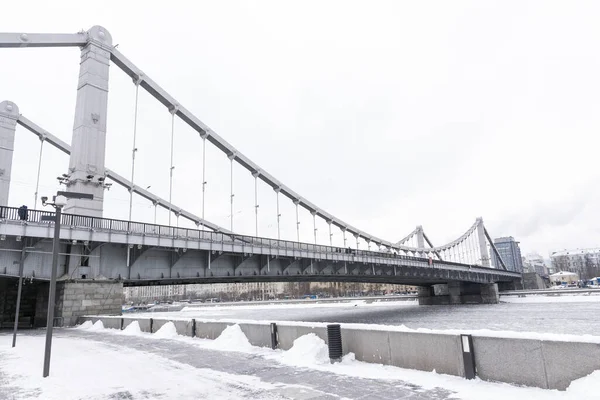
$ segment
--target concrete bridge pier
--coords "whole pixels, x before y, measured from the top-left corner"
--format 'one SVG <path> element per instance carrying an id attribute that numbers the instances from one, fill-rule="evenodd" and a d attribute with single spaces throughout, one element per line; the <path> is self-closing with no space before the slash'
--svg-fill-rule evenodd
<path id="1" fill-rule="evenodd" d="M 79 317 L 86 315 L 121 315 L 123 299 L 123 283 L 121 282 L 106 280 L 101 281 L 85 280 L 76 280 L 72 281 L 57 282 L 55 317 L 56 316 L 55 324 L 62 326 L 72 326 L 76 324 Z"/>
<path id="2" fill-rule="evenodd" d="M 482 284 L 466 282 L 450 282 L 446 284 L 441 284 L 423 287 L 419 287 L 418 293 L 419 305 L 439 305 L 462 304 L 495 304 L 499 303 L 499 298 L 498 285 L 494 283 L 488 284 Z"/>

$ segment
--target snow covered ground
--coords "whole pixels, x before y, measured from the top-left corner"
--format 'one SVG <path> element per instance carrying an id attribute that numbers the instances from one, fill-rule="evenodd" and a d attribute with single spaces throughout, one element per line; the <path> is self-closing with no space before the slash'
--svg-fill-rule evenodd
<path id="1" fill-rule="evenodd" d="M 53 353 L 50 378 L 42 378 L 42 370 L 44 343 L 44 335 L 24 335 L 19 337 L 16 349 L 9 348 L 9 336 L 4 334 L 1 338 L 0 363 L 0 397 L 7 399 L 90 399 L 169 398 L 176 399 L 197 398 L 201 399 L 280 398 L 266 395 L 271 386 L 254 377 L 241 375 L 230 374 L 203 368 L 197 368 L 146 352 L 125 347 L 116 347 L 82 338 L 74 338 L 56 337 L 53 342 Z"/>
<path id="2" fill-rule="evenodd" d="M 155 334 L 141 333 L 138 323 L 133 323 L 122 331 L 103 328 L 100 321 L 93 325 L 89 322 L 77 328 L 57 330 L 53 346 L 51 377 L 41 378 L 44 336 L 41 330 L 19 336 L 16 349 L 10 348 L 10 334 L 0 334 L 0 398 L 15 399 L 236 399 L 449 399 L 506 399 L 573 400 L 600 399 L 600 371 L 574 382 L 565 392 L 520 387 L 477 380 L 469 381 L 462 378 L 356 361 L 351 353 L 339 364 L 329 364 L 326 344 L 314 334 L 299 337 L 289 351 L 273 350 L 251 346 L 238 325 L 229 326 L 216 341 L 178 336 L 172 323 L 167 323 Z"/>

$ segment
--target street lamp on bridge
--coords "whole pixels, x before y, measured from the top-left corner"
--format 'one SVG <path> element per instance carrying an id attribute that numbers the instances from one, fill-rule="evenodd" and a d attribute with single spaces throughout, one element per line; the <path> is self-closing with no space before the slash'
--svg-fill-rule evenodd
<path id="1" fill-rule="evenodd" d="M 86 199 L 93 200 L 93 195 L 85 193 L 58 191 L 56 196 L 53 196 L 53 203 L 48 203 L 48 196 L 41 197 L 43 207 L 49 205 L 55 208 L 56 212 L 54 216 L 42 216 L 42 221 L 54 221 L 55 227 L 54 231 L 51 274 L 47 316 L 47 326 L 45 347 L 43 373 L 43 377 L 49 376 L 50 358 L 51 354 L 52 336 L 54 319 L 55 299 L 57 270 L 59 251 L 62 208 L 66 205 L 68 199 Z"/>

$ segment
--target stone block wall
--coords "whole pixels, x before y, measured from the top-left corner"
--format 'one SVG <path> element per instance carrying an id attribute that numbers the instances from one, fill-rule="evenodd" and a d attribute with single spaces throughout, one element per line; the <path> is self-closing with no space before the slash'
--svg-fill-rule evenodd
<path id="1" fill-rule="evenodd" d="M 460 304 L 497 304 L 499 301 L 498 288 L 498 284 L 483 284 L 463 282 L 450 282 L 447 284 L 438 284 L 431 287 L 420 287 L 418 293 L 418 300 L 420 305 L 437 305 Z"/>
<path id="2" fill-rule="evenodd" d="M 58 320 L 54 323 L 64 326 L 72 326 L 76 324 L 78 317 L 85 315 L 121 315 L 123 300 L 123 286 L 122 282 L 108 281 L 99 281 L 79 280 L 77 281 L 66 281 L 57 283 L 56 302 L 56 308 L 55 315 Z"/>

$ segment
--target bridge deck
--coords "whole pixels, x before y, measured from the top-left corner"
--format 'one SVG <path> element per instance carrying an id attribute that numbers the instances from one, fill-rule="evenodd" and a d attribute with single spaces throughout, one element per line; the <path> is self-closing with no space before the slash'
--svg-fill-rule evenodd
<path id="1" fill-rule="evenodd" d="M 74 245 L 97 248 L 99 244 L 112 244 L 125 245 L 126 260 L 118 261 L 124 265 L 119 268 L 110 265 L 111 272 L 118 269 L 120 278 L 140 283 L 145 280 L 166 279 L 177 281 L 202 278 L 236 278 L 270 280 L 277 279 L 269 269 L 278 269 L 279 275 L 292 275 L 275 260 L 289 259 L 290 263 L 305 260 L 293 271 L 293 275 L 307 275 L 295 279 L 318 280 L 314 275 L 320 275 L 319 280 L 325 279 L 327 275 L 337 275 L 337 280 L 343 280 L 356 275 L 399 276 L 398 268 L 414 268 L 440 278 L 441 271 L 445 271 L 455 274 L 465 273 L 471 276 L 478 276 L 477 281 L 508 281 L 521 277 L 517 273 L 491 268 L 430 259 L 420 256 L 352 249 L 273 239 L 151 224 L 68 214 L 62 214 L 61 240 Z M 51 239 L 53 235 L 53 224 L 42 220 L 42 216 L 53 216 L 53 212 L 34 210 L 28 210 L 27 220 L 19 219 L 18 208 L 0 207 L 0 233 L 1 237 Z M 177 254 L 177 259 L 183 258 L 183 253 L 201 252 L 202 274 L 172 273 L 177 260 L 169 266 L 168 272 L 150 274 L 138 272 L 138 277 L 130 272 L 141 254 L 150 250 L 166 249 Z M 211 260 L 214 269 L 226 256 L 239 257 L 239 261 L 233 261 L 226 267 L 233 270 L 221 276 L 212 270 L 208 277 L 205 269 L 211 269 Z M 236 269 L 253 257 L 258 265 L 251 277 Z M 9 246 L 7 240 L 0 241 L 0 251 L 16 253 L 22 251 L 18 246 Z M 41 268 L 35 276 L 42 277 L 49 273 L 48 268 Z M 12 265 L 5 265 L 4 274 L 14 273 Z M 0 275 L 4 271 L 0 263 Z M 112 272 L 103 276 L 115 276 Z M 91 253 L 90 257 L 101 257 Z M 273 264 L 274 268 L 269 268 L 269 263 Z"/>

